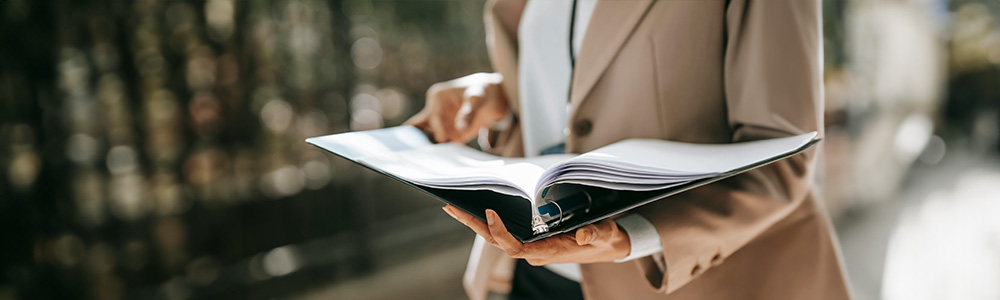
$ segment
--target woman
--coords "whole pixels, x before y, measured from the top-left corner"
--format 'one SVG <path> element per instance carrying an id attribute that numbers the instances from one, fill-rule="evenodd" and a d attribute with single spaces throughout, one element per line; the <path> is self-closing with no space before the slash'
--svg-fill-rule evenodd
<path id="1" fill-rule="evenodd" d="M 818 0 L 629 0 L 491 0 L 486 7 L 487 43 L 495 74 L 476 74 L 431 86 L 425 108 L 409 121 L 442 142 L 466 142 L 477 136 L 486 151 L 512 157 L 557 152 L 581 153 L 627 138 L 652 138 L 695 143 L 728 143 L 782 137 L 822 130 L 821 54 Z M 717 183 L 640 207 L 623 216 L 586 226 L 573 233 L 526 244 L 513 239 L 493 212 L 487 211 L 487 223 L 447 206 L 444 211 L 478 233 L 464 283 L 471 299 L 483 299 L 488 288 L 510 288 L 511 298 L 676 299 L 841 299 L 849 297 L 837 246 L 812 182 L 817 153 L 815 149 Z"/>

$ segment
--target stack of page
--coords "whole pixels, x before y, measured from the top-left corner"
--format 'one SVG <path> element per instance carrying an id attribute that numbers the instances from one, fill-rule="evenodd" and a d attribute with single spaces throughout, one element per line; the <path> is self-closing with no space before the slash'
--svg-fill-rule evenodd
<path id="1" fill-rule="evenodd" d="M 538 223 L 538 207 L 572 194 L 577 190 L 616 190 L 615 199 L 606 199 L 609 207 L 588 207 L 589 216 L 576 218 L 573 222 L 559 222 L 561 232 L 593 222 L 618 212 L 755 168 L 802 151 L 818 141 L 816 132 L 783 138 L 731 144 L 693 144 L 651 139 L 626 139 L 580 155 L 565 154 L 520 158 L 505 158 L 491 155 L 457 143 L 433 144 L 420 129 L 405 126 L 369 131 L 347 133 L 310 138 L 307 142 L 381 173 L 431 193 L 446 202 L 484 219 L 483 207 L 496 209 L 506 224 L 518 222 L 523 232 L 511 233 L 522 240 L 533 240 L 552 231 Z M 521 221 L 506 217 L 499 210 L 511 210 L 514 205 L 525 212 L 509 214 Z M 561 193 L 548 193 L 556 187 Z M 524 204 L 510 204 L 518 199 Z M 491 201 L 498 203 L 468 203 Z"/>

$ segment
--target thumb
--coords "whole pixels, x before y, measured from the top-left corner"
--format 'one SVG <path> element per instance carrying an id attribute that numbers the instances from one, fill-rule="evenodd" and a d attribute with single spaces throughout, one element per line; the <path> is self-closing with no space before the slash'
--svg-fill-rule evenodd
<path id="1" fill-rule="evenodd" d="M 592 224 L 579 228 L 576 232 L 576 241 L 578 245 L 582 246 L 591 244 L 595 240 L 597 236 L 598 231 L 596 226 Z"/>

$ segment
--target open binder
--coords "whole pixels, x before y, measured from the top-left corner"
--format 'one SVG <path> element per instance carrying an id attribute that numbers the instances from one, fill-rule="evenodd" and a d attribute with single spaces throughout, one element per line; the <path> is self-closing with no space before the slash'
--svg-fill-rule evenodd
<path id="1" fill-rule="evenodd" d="M 430 194 L 443 201 L 486 221 L 485 209 L 495 210 L 513 236 L 524 243 L 566 232 L 657 200 L 724 179 L 801 152 L 820 141 L 816 132 L 783 138 L 728 144 L 694 144 L 648 139 L 626 139 L 580 155 L 562 154 L 523 158 L 505 158 L 487 154 L 457 143 L 435 144 L 421 131 L 409 126 L 345 133 L 306 139 L 309 143 Z"/>

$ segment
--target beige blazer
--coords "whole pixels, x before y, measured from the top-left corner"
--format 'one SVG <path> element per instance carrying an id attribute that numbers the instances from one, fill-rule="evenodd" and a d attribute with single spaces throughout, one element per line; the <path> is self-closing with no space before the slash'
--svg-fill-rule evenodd
<path id="1" fill-rule="evenodd" d="M 726 143 L 780 137 L 822 130 L 821 36 L 818 0 L 598 0 L 578 57 L 571 88 L 567 151 L 579 154 L 626 138 L 652 138 L 695 143 Z M 717 183 L 632 210 L 649 219 L 659 231 L 664 253 L 625 263 L 582 264 L 582 288 L 587 299 L 846 299 L 849 293 L 830 222 L 818 200 L 812 178 L 816 168 L 816 149 Z M 517 27 L 526 0 L 491 0 L 485 9 L 488 49 L 494 69 L 504 75 L 504 89 L 515 114 L 518 110 L 517 63 Z M 472 252 L 464 283 L 471 299 L 483 299 L 489 282 L 503 282 L 512 262 L 500 249 L 487 245 Z M 492 152 L 510 156 L 523 156 L 520 130 L 516 120 L 510 130 L 491 133 Z"/>

